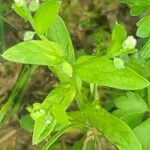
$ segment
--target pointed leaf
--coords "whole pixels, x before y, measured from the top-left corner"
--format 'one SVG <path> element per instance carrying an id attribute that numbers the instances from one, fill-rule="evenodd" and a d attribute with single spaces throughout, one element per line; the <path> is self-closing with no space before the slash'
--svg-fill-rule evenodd
<path id="1" fill-rule="evenodd" d="M 37 119 L 35 121 L 34 129 L 33 134 L 33 138 L 32 140 L 33 144 L 36 144 L 40 142 L 44 139 L 49 135 L 50 135 L 50 134 L 53 130 L 56 124 L 56 120 L 53 119 L 50 114 L 46 114 Z"/>
<path id="2" fill-rule="evenodd" d="M 127 67 L 122 68 L 120 69 L 116 68 L 111 60 L 100 57 L 88 56 L 83 56 L 78 59 L 77 64 L 75 69 L 77 74 L 81 79 L 90 83 L 92 83 L 103 86 L 107 86 L 116 88 L 121 89 L 128 90 L 132 90 L 141 89 L 145 87 L 149 86 L 149 81 L 144 78 L 131 69 Z"/>
<path id="3" fill-rule="evenodd" d="M 58 105 L 54 105 L 52 109 L 52 112 L 53 116 L 58 122 L 60 124 L 63 126 L 69 125 L 69 122 L 68 117 L 63 107 L 64 106 Z"/>
<path id="4" fill-rule="evenodd" d="M 108 53 L 106 54 L 113 56 L 119 52 L 117 51 L 120 51 L 121 50 L 123 41 L 126 39 L 127 35 L 127 33 L 124 27 L 117 23 L 116 23 L 113 30 L 112 36 L 111 43 L 108 49 Z"/>
<path id="5" fill-rule="evenodd" d="M 63 84 L 57 87 L 52 91 L 49 94 L 43 102 L 42 106 L 46 109 L 51 110 L 54 105 L 61 105 L 61 106 L 65 111 L 68 108 L 72 101 L 75 95 L 76 91 L 76 89 L 74 85 L 70 84 Z"/>
<path id="6" fill-rule="evenodd" d="M 101 108 L 97 108 L 93 109 L 93 107 L 88 107 L 84 113 L 85 117 L 86 117 L 88 122 L 93 126 L 97 128 L 99 131 L 103 133 L 106 138 L 113 144 L 116 145 L 119 150 L 142 150 L 141 145 L 137 138 L 133 132 L 124 122 L 112 115 L 108 113 L 108 112 Z"/>
<path id="7" fill-rule="evenodd" d="M 150 25 L 150 16 L 147 16 L 143 18 L 137 23 L 138 28 L 137 33 L 136 33 L 138 37 L 145 38 L 149 37 L 150 35 L 150 29 L 149 31 Z"/>
<path id="8" fill-rule="evenodd" d="M 68 58 L 69 62 L 71 62 L 75 61 L 74 49 L 72 43 L 70 35 L 65 24 L 63 20 L 59 15 L 56 20 L 54 22 L 50 27 L 46 33 L 46 37 L 51 41 L 57 42 L 57 43 L 61 45 L 64 51 L 67 58 Z"/>
<path id="9" fill-rule="evenodd" d="M 37 32 L 43 34 L 41 33 L 45 33 L 56 18 L 58 14 L 60 6 L 60 1 L 56 0 L 46 0 L 46 2 L 42 3 L 40 7 L 36 12 L 34 16 L 34 18 L 35 28 Z"/>
<path id="10" fill-rule="evenodd" d="M 4 58 L 11 61 L 20 63 L 29 64 L 43 65 L 52 66 L 62 62 L 63 53 L 61 48 L 59 45 L 59 44 L 52 42 L 44 43 L 46 42 L 35 40 L 37 41 L 33 40 L 31 41 L 27 41 L 16 45 L 10 48 L 6 51 L 5 52 L 2 56 Z"/>
<path id="11" fill-rule="evenodd" d="M 150 148 L 150 133 L 149 135 L 150 131 L 150 119 L 149 119 L 145 121 L 140 125 L 134 129 L 134 131 L 142 145 L 143 150 L 149 150 Z"/>

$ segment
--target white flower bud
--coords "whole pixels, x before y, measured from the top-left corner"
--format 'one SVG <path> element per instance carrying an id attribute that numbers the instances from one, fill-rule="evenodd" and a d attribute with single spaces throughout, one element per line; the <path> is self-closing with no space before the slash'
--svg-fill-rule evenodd
<path id="1" fill-rule="evenodd" d="M 114 61 L 113 61 L 115 68 L 120 69 L 124 69 L 125 68 L 124 63 L 124 61 L 122 59 L 118 58 L 114 58 Z"/>
<path id="2" fill-rule="evenodd" d="M 35 32 L 31 31 L 27 31 L 24 33 L 23 40 L 25 41 L 32 40 L 35 34 Z"/>
<path id="3" fill-rule="evenodd" d="M 15 4 L 20 7 L 24 5 L 24 0 L 14 0 Z"/>
<path id="4" fill-rule="evenodd" d="M 35 12 L 39 7 L 39 1 L 36 0 L 32 0 L 29 5 L 29 9 L 31 12 Z"/>
<path id="5" fill-rule="evenodd" d="M 134 49 L 136 47 L 137 41 L 133 36 L 128 36 L 126 40 L 124 41 L 122 45 L 123 49 L 126 49 L 124 50 L 129 49 Z"/>

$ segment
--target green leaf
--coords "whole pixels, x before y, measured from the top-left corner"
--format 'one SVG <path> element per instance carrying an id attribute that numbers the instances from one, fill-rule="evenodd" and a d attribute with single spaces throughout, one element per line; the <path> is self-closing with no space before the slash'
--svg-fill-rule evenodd
<path id="1" fill-rule="evenodd" d="M 146 65 L 145 65 L 143 60 L 140 58 L 130 57 L 130 62 L 129 60 L 126 64 L 126 66 L 134 70 L 139 74 L 144 77 L 148 77 L 147 73 L 148 75 L 148 70 Z"/>
<path id="2" fill-rule="evenodd" d="M 149 39 L 142 49 L 141 57 L 142 59 L 146 59 L 150 58 L 150 39 Z"/>
<path id="3" fill-rule="evenodd" d="M 143 116 L 146 111 L 147 111 L 148 107 L 144 100 L 137 94 L 136 94 L 132 92 L 127 92 L 126 96 L 117 97 L 114 101 L 115 104 L 118 109 L 119 110 L 116 110 L 112 113 L 114 114 L 118 117 L 123 120 L 129 125 L 133 128 L 134 127 L 140 124 L 142 121 Z"/>
<path id="4" fill-rule="evenodd" d="M 21 63 L 28 64 L 45 65 L 49 66 L 53 66 L 62 62 L 63 60 L 63 55 L 64 55 L 60 46 L 59 45 L 59 44 L 53 42 L 49 42 L 45 43 L 46 42 L 35 40 L 37 41 L 33 40 L 31 41 L 27 41 L 16 45 L 10 48 L 6 51 L 5 52 L 2 56 L 4 58 L 11 61 Z"/>
<path id="5" fill-rule="evenodd" d="M 35 28 L 38 33 L 42 34 L 46 32 L 52 23 L 53 23 L 57 16 L 60 8 L 60 3 L 61 5 L 60 1 L 56 0 L 47 0 L 47 1 L 41 4 L 39 9 L 36 12 L 34 16 L 34 18 Z"/>
<path id="6" fill-rule="evenodd" d="M 14 3 L 12 6 L 12 8 L 15 12 L 17 14 L 21 17 L 26 20 L 28 20 L 28 16 L 27 13 L 23 7 L 18 6 Z"/>
<path id="7" fill-rule="evenodd" d="M 66 26 L 64 22 L 60 16 L 58 16 L 56 20 L 54 22 L 50 27 L 46 33 L 46 37 L 51 41 L 53 41 L 59 43 L 61 45 L 66 57 L 68 62 L 72 65 L 74 64 L 75 60 L 74 50 L 70 36 Z M 70 79 L 63 69 L 62 70 L 62 65 L 58 65 L 53 68 L 53 70 L 57 75 L 61 81 L 62 82 L 68 82 Z"/>
<path id="8" fill-rule="evenodd" d="M 67 130 L 70 126 L 71 125 L 67 126 L 63 128 L 51 137 L 51 139 L 43 146 L 42 150 L 50 150 L 50 148 L 55 141 L 56 143 L 56 141 L 63 133 L 67 131 Z"/>
<path id="9" fill-rule="evenodd" d="M 43 140 L 48 136 L 49 136 L 52 131 L 53 131 L 55 126 L 56 126 L 57 121 L 53 117 L 51 114 L 51 112 L 43 107 L 41 103 L 34 103 L 32 108 L 30 107 L 28 108 L 28 112 L 29 111 L 31 116 L 35 123 L 34 126 L 32 141 L 33 144 L 37 144 Z"/>
<path id="10" fill-rule="evenodd" d="M 126 110 L 130 110 L 134 109 L 139 111 L 143 110 L 142 111 L 147 109 L 147 104 L 145 102 L 139 95 L 132 92 L 127 92 L 126 96 L 117 97 L 114 101 L 115 105 L 120 109 Z M 134 104 L 134 108 L 133 106 Z"/>
<path id="11" fill-rule="evenodd" d="M 70 63 L 75 61 L 74 49 L 72 43 L 69 33 L 66 26 L 64 22 L 60 16 L 58 16 L 56 20 L 54 22 L 50 27 L 46 33 L 46 37 L 51 41 L 53 41 L 59 43 L 62 47 L 64 51 L 66 56 L 68 59 Z"/>
<path id="12" fill-rule="evenodd" d="M 106 54 L 113 56 L 115 55 L 121 50 L 123 41 L 126 39 L 127 35 L 127 33 L 124 27 L 117 23 L 116 23 L 114 28 L 113 31 L 112 36 L 111 43 L 108 49 L 108 53 Z"/>
<path id="13" fill-rule="evenodd" d="M 150 27 L 150 16 L 147 16 L 143 18 L 137 23 L 138 28 L 137 33 L 136 33 L 138 37 L 145 38 L 149 37 L 150 35 L 150 29 L 149 31 Z"/>
<path id="14" fill-rule="evenodd" d="M 52 112 L 53 116 L 58 122 L 59 123 L 63 126 L 69 125 L 69 122 L 68 117 L 66 113 L 64 108 L 62 107 L 64 106 L 58 105 L 54 105 L 52 109 Z"/>
<path id="15" fill-rule="evenodd" d="M 29 114 L 24 116 L 19 120 L 20 124 L 21 128 L 22 128 L 30 132 L 33 132 L 34 125 L 34 121 Z"/>
<path id="16" fill-rule="evenodd" d="M 34 127 L 33 136 L 32 143 L 34 144 L 38 144 L 40 142 L 44 139 L 53 131 L 56 124 L 56 120 L 52 118 L 53 117 L 49 114 L 45 114 L 43 115 L 35 120 L 34 119 L 35 123 Z"/>
<path id="17" fill-rule="evenodd" d="M 149 150 L 150 148 L 150 133 L 149 135 L 150 131 L 150 119 L 148 119 L 145 121 L 140 125 L 134 129 L 134 131 L 142 145 L 142 150 Z"/>
<path id="18" fill-rule="evenodd" d="M 51 110 L 54 105 L 61 105 L 61 106 L 65 111 L 68 108 L 74 97 L 76 92 L 76 89 L 74 85 L 69 83 L 67 84 L 63 84 L 59 86 L 49 93 L 49 94 L 43 102 L 42 106 L 46 109 L 49 110 Z"/>
<path id="19" fill-rule="evenodd" d="M 103 86 L 107 86 L 116 88 L 121 89 L 128 90 L 132 90 L 141 89 L 146 87 L 149 86 L 149 81 L 144 78 L 131 69 L 127 67 L 122 68 L 120 69 L 116 68 L 111 60 L 105 58 L 92 56 L 83 56 L 78 59 L 77 64 L 75 69 L 78 76 L 83 80 L 87 82 L 92 83 Z"/>
<path id="20" fill-rule="evenodd" d="M 112 115 L 108 113 L 108 112 L 101 108 L 98 108 L 98 105 L 94 110 L 94 107 L 89 107 L 83 112 L 86 118 L 87 118 L 87 122 L 89 122 L 92 126 L 96 127 L 99 131 L 103 133 L 106 138 L 120 150 L 142 150 L 140 143 L 137 138 L 133 132 L 124 122 Z"/>
<path id="21" fill-rule="evenodd" d="M 134 5 L 136 6 L 132 6 L 130 12 L 132 16 L 137 16 L 142 14 L 146 12 L 150 9 L 150 5 Z"/>
<path id="22" fill-rule="evenodd" d="M 149 3 L 150 1 L 148 0 L 120 0 L 120 2 L 127 4 L 128 4 L 131 9 L 130 14 L 131 12 L 131 15 L 135 16 L 140 15 L 146 12 L 150 9 L 150 4 Z"/>

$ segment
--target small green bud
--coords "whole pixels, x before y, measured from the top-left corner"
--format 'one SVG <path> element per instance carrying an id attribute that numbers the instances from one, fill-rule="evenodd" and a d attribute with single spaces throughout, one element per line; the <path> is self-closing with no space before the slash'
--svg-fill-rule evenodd
<path id="1" fill-rule="evenodd" d="M 122 46 L 124 50 L 129 49 L 134 49 L 136 47 L 137 41 L 133 36 L 128 36 L 126 40 L 123 42 Z"/>
<path id="2" fill-rule="evenodd" d="M 115 68 L 120 69 L 124 69 L 125 68 L 124 63 L 124 61 L 122 59 L 118 58 L 114 58 L 114 61 L 113 61 Z"/>
<path id="3" fill-rule="evenodd" d="M 24 0 L 14 0 L 15 4 L 20 7 L 24 5 Z"/>
<path id="4" fill-rule="evenodd" d="M 29 5 L 29 9 L 31 12 L 35 12 L 39 7 L 39 1 L 36 0 L 32 0 Z"/>
<path id="5" fill-rule="evenodd" d="M 45 122 L 47 125 L 51 124 L 51 120 L 47 119 L 49 120 L 45 120 L 47 121 Z"/>
<path id="6" fill-rule="evenodd" d="M 23 36 L 23 40 L 25 41 L 32 40 L 34 38 L 35 32 L 31 31 L 26 31 Z"/>
<path id="7" fill-rule="evenodd" d="M 65 73 L 70 77 L 72 77 L 73 72 L 73 68 L 72 67 L 68 62 L 64 62 L 62 65 L 62 68 Z"/>
<path id="8" fill-rule="evenodd" d="M 46 113 L 44 109 L 41 109 L 39 110 L 40 114 L 45 115 L 45 113 Z"/>

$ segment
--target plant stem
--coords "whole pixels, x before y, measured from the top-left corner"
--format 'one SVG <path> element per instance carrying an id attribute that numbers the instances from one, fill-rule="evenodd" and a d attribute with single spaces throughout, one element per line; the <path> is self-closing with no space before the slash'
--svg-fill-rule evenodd
<path id="1" fill-rule="evenodd" d="M 24 88 L 29 77 L 33 71 L 36 67 L 37 66 L 31 66 L 31 67 L 28 65 L 23 65 L 18 78 L 14 88 L 13 89 L 13 90 L 7 101 L 2 107 L 0 111 L 0 126 L 4 125 L 3 124 L 4 116 L 5 118 L 6 114 L 10 108 L 14 103 L 15 99 L 17 99 L 17 97 L 22 95 Z"/>
<path id="2" fill-rule="evenodd" d="M 28 85 L 27 81 L 24 85 L 23 88 L 24 89 L 20 95 L 18 95 L 16 103 L 13 109 L 13 113 L 17 113 L 21 107 L 22 103 L 22 102 L 24 99 L 23 100 L 24 96 L 23 98 L 26 89 Z M 30 67 L 27 72 L 28 72 L 26 77 L 26 81 L 28 80 L 30 76 L 34 71 L 34 70 L 38 67 L 33 65 L 31 66 Z"/>

